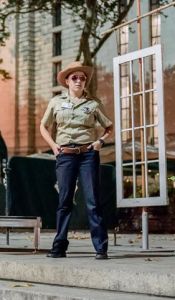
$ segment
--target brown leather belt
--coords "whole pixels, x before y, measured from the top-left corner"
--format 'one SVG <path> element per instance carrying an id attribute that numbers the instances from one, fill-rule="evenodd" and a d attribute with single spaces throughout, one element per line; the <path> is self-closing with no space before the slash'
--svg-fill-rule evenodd
<path id="1" fill-rule="evenodd" d="M 83 145 L 81 146 L 72 148 L 70 147 L 61 146 L 60 153 L 73 154 L 79 154 L 85 152 L 87 152 L 91 149 L 88 149 L 88 146 L 91 144 L 86 144 L 88 145 Z"/>

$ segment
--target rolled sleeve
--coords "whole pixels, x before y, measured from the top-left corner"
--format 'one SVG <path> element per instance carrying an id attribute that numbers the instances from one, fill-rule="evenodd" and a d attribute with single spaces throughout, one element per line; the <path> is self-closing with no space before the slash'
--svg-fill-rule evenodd
<path id="1" fill-rule="evenodd" d="M 106 128 L 111 126 L 112 124 L 111 120 L 108 117 L 105 111 L 104 106 L 102 103 L 99 103 L 95 111 L 95 115 L 97 120 L 103 128 Z"/>
<path id="2" fill-rule="evenodd" d="M 41 120 L 41 124 L 43 124 L 43 125 L 48 127 L 52 124 L 54 120 L 54 116 L 53 112 L 54 104 L 52 99 L 49 103 L 45 112 L 42 119 Z"/>

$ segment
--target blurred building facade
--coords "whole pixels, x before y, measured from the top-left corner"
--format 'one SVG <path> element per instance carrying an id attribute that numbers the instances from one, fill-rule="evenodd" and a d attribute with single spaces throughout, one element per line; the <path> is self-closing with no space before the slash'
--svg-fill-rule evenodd
<path id="1" fill-rule="evenodd" d="M 62 92 L 62 87 L 58 85 L 56 78 L 57 72 L 71 61 L 75 60 L 79 43 L 81 31 L 76 27 L 70 14 L 58 7 L 54 17 L 46 13 L 36 12 L 15 17 L 11 16 L 8 21 L 11 34 L 6 46 L 0 50 L 0 55 L 4 61 L 3 67 L 9 71 L 12 79 L 5 81 L 0 81 L 0 99 L 1 103 L 0 116 L 0 128 L 8 147 L 8 150 L 11 155 L 16 154 L 27 154 L 45 151 L 48 147 L 40 136 L 39 129 L 40 120 L 49 101 L 53 96 Z M 175 29 L 173 22 L 175 15 L 175 9 L 172 7 L 159 14 L 142 20 L 143 41 L 143 48 L 148 47 L 157 43 L 161 43 L 163 50 L 164 80 L 165 117 L 166 139 L 167 149 L 174 151 L 175 131 L 174 105 L 175 73 L 175 47 L 172 42 L 172 38 L 175 34 Z M 97 55 L 95 61 L 97 68 L 97 94 L 102 100 L 111 119 L 114 120 L 113 73 L 112 60 L 115 56 L 133 51 L 138 49 L 137 40 L 137 24 L 134 23 L 129 26 L 124 27 L 116 34 L 113 33 L 100 50 Z M 157 7 L 158 5 L 156 0 L 141 1 L 142 14 Z M 128 15 L 126 19 L 131 19 L 136 16 L 136 0 Z M 114 151 L 111 151 L 109 161 L 114 160 Z M 136 86 L 137 84 L 137 73 L 136 75 Z"/>
<path id="2" fill-rule="evenodd" d="M 62 92 L 63 88 L 57 84 L 56 77 L 58 71 L 76 58 L 81 32 L 75 25 L 70 14 L 63 10 L 58 6 L 55 16 L 39 12 L 17 16 L 11 16 L 8 20 L 9 30 L 11 34 L 6 46 L 0 49 L 0 55 L 3 59 L 3 67 L 10 72 L 12 79 L 5 81 L 0 81 L 0 130 L 6 143 L 9 155 L 24 155 L 48 150 L 48 146 L 41 137 L 39 130 L 40 121 L 49 101 L 53 96 Z M 143 48 L 161 43 L 163 52 L 164 101 L 165 111 L 165 124 L 167 156 L 171 159 L 168 163 L 169 176 L 174 175 L 175 141 L 175 107 L 174 103 L 175 87 L 175 44 L 173 39 L 175 35 L 174 21 L 175 17 L 175 8 L 171 7 L 160 13 L 142 20 L 142 36 Z M 97 54 L 95 61 L 97 69 L 97 95 L 103 102 L 110 118 L 114 121 L 113 67 L 113 57 L 134 51 L 138 49 L 137 22 L 125 27 L 118 32 L 111 35 Z M 153 229 L 157 228 L 163 231 L 175 232 L 175 188 L 169 181 L 169 190 L 170 206 L 151 211 L 153 216 L 158 213 L 160 217 Z M 138 229 L 140 211 L 132 209 L 125 212 L 126 221 L 122 218 L 123 225 L 123 229 L 130 230 Z M 115 162 L 115 146 L 113 145 L 102 149 L 102 162 Z M 157 0 L 141 0 L 141 12 L 145 13 L 160 6 Z M 156 106 L 153 99 L 149 99 L 147 110 L 150 117 L 156 118 Z M 130 108 L 129 104 L 126 100 L 122 114 L 124 124 L 130 122 L 128 115 Z M 136 16 L 136 0 L 127 17 L 128 21 Z M 138 71 L 136 67 L 134 75 L 135 90 L 138 88 Z M 156 131 L 152 141 L 150 137 L 150 145 L 156 146 Z M 139 107 L 135 106 L 135 117 L 139 118 Z M 130 188 L 129 183 L 126 179 L 126 195 Z M 130 137 L 126 135 L 125 141 L 129 147 Z M 151 62 L 149 71 L 154 72 L 154 67 Z M 123 69 L 123 77 L 128 75 Z M 110 142 L 116 142 L 113 137 Z M 92 39 L 92 46 L 96 41 Z M 155 184 L 154 177 L 151 183 Z M 155 186 L 152 191 L 155 192 Z"/>

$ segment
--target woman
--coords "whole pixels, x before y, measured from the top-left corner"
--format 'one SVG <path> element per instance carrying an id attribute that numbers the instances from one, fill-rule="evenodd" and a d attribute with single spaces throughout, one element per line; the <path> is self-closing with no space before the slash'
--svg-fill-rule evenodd
<path id="1" fill-rule="evenodd" d="M 47 256 L 55 258 L 66 257 L 66 252 L 69 243 L 67 239 L 68 229 L 70 219 L 73 206 L 73 198 L 76 185 L 76 181 L 78 176 L 82 187 L 87 208 L 90 229 L 92 241 L 96 252 L 96 259 L 107 259 L 107 253 L 108 241 L 107 230 L 103 222 L 99 196 L 99 167 L 100 163 L 99 156 L 99 151 L 110 134 L 112 129 L 112 123 L 106 116 L 102 103 L 97 99 L 93 97 L 89 97 L 85 91 L 91 79 L 93 72 L 92 66 L 83 66 L 81 62 L 73 62 L 66 68 L 58 73 L 58 82 L 68 89 L 68 93 L 56 96 L 52 98 L 41 121 L 40 130 L 43 137 L 52 149 L 56 157 L 56 174 L 59 187 L 59 203 L 57 213 L 57 233 L 54 239 L 52 247 Z M 95 131 L 96 120 L 105 129 L 102 137 L 96 140 L 96 129 Z M 56 122 L 56 141 L 54 141 L 49 133 L 48 128 L 54 122 Z"/>

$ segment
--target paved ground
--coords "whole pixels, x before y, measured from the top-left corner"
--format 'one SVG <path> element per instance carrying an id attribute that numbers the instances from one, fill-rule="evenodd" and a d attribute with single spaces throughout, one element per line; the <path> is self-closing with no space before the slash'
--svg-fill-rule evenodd
<path id="1" fill-rule="evenodd" d="M 117 246 L 113 246 L 113 235 L 109 235 L 109 259 L 104 261 L 98 261 L 94 259 L 94 250 L 88 233 L 69 232 L 70 245 L 68 252 L 67 258 L 57 259 L 46 258 L 45 254 L 51 246 L 54 235 L 54 232 L 43 232 L 41 235 L 40 251 L 35 254 L 31 249 L 33 242 L 33 233 L 16 233 L 12 232 L 10 235 L 10 246 L 6 247 L 6 235 L 1 233 L 0 236 L 0 280 L 8 280 L 8 282 L 0 281 L 0 295 L 2 300 L 8 300 L 12 299 L 10 295 L 14 292 L 13 300 L 30 299 L 51 299 L 55 300 L 60 299 L 108 299 L 133 300 L 131 299 L 156 300 L 159 295 L 158 300 L 165 299 L 169 297 L 175 298 L 175 235 L 149 235 L 150 251 L 142 251 L 142 244 L 141 235 L 117 235 Z M 17 286 L 12 287 L 12 279 L 18 282 Z M 137 295 L 133 293 L 140 293 L 143 295 Z"/>
<path id="2" fill-rule="evenodd" d="M 125 250 L 130 252 L 135 251 L 137 252 L 142 251 L 142 234 L 117 234 L 117 246 L 114 246 L 114 239 L 113 234 L 109 234 L 109 253 L 113 252 L 118 253 L 118 250 Z M 1 232 L 0 235 L 0 248 L 8 248 L 10 249 L 14 247 L 18 247 L 25 249 L 33 247 L 33 232 L 23 232 L 17 231 L 19 232 L 10 232 L 10 243 L 9 248 L 6 244 L 6 234 Z M 149 251 L 167 251 L 171 250 L 175 251 L 175 234 L 149 234 Z M 90 237 L 89 233 L 87 232 L 71 231 L 73 232 L 69 232 L 69 237 L 70 245 L 68 251 L 69 253 L 76 249 L 79 254 L 81 247 L 86 248 L 82 250 L 94 253 L 94 250 L 91 244 Z M 54 231 L 42 231 L 40 245 L 40 249 L 48 249 L 51 247 L 52 243 L 55 233 Z"/>

